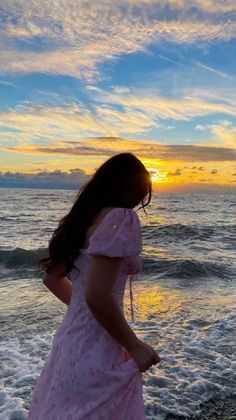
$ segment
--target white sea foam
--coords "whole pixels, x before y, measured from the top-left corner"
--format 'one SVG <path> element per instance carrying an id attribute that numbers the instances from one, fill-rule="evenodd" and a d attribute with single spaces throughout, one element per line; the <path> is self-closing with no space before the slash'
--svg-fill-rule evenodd
<path id="1" fill-rule="evenodd" d="M 40 336 L 32 336 L 32 338 L 24 340 L 23 331 L 18 331 L 18 337 L 3 340 L 0 345 L 1 374 L 0 375 L 0 387 L 2 390 L 0 393 L 0 420 L 22 420 L 27 418 L 30 396 L 37 377 L 39 375 L 43 365 L 46 354 L 50 347 L 51 340 L 48 334 L 43 338 Z"/>
<path id="2" fill-rule="evenodd" d="M 235 229 L 232 208 L 236 198 L 232 197 L 188 196 L 159 195 L 148 211 L 149 219 L 142 215 L 144 254 L 144 267 L 134 288 L 135 330 L 139 337 L 154 346 L 162 358 L 161 364 L 150 368 L 144 375 L 144 397 L 148 420 L 165 420 L 168 415 L 190 418 L 201 412 L 201 404 L 212 398 L 217 399 L 236 395 L 236 298 L 235 269 Z M 6 190 L 0 205 L 3 216 L 17 216 L 14 223 L 7 217 L 1 220 L 3 242 L 0 278 L 0 295 L 2 299 L 0 310 L 0 420 L 26 420 L 33 388 L 51 346 L 52 336 L 63 317 L 66 308 L 42 285 L 41 279 L 36 278 L 34 269 L 35 251 L 46 247 L 50 232 L 56 227 L 56 223 L 70 206 L 74 192 L 41 192 L 30 190 Z M 126 315 L 130 320 L 129 294 L 127 290 L 126 299 Z M 224 220 L 222 220 L 222 207 L 224 211 Z M 201 218 L 197 215 L 201 209 Z"/>
<path id="3" fill-rule="evenodd" d="M 137 282 L 134 288 L 135 302 L 135 322 L 134 327 L 138 336 L 153 345 L 159 353 L 162 359 L 160 364 L 152 367 L 143 375 L 144 383 L 144 396 L 148 419 L 165 419 L 166 415 L 192 417 L 201 413 L 201 404 L 210 399 L 236 395 L 236 353 L 233 344 L 235 339 L 236 323 L 236 316 L 232 315 L 233 302 L 236 302 L 236 290 L 232 288 L 230 294 L 223 289 L 211 293 L 210 298 L 202 288 L 194 291 L 195 304 L 192 293 L 167 288 L 166 286 L 159 286 L 144 282 Z M 26 419 L 33 387 L 43 365 L 51 345 L 52 335 L 55 329 L 50 330 L 50 322 L 48 329 L 43 327 L 37 334 L 34 330 L 26 332 L 23 321 L 22 328 L 18 329 L 16 337 L 5 337 L 0 346 L 1 373 L 0 382 L 2 390 L 0 394 L 0 420 L 22 420 Z M 129 299 L 127 290 L 126 297 L 126 316 L 129 316 Z M 26 316 L 25 308 L 21 313 L 22 322 Z M 49 299 L 55 306 L 55 300 L 48 292 Z M 47 311 L 48 307 L 41 306 L 40 311 Z M 209 310 L 214 301 L 214 311 Z M 35 310 L 35 319 L 39 309 Z M 224 305 L 220 304 L 221 299 Z"/>

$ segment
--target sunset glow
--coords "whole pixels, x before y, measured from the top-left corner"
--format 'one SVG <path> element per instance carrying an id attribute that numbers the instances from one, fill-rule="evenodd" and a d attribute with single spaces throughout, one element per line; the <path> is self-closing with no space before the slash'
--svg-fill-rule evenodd
<path id="1" fill-rule="evenodd" d="M 42 1 L 37 4 L 21 1 L 6 0 L 2 17 L 1 41 L 0 86 L 1 99 L 0 106 L 0 186 L 59 185 L 67 187 L 79 185 L 85 181 L 101 163 L 114 154 L 127 151 L 134 153 L 152 172 L 153 187 L 156 191 L 221 192 L 236 193 L 236 140 L 235 73 L 236 5 L 234 1 L 223 2 L 210 0 L 206 2 L 201 0 L 171 2 L 150 0 L 146 1 L 96 2 L 68 1 L 64 3 Z"/>
<path id="2" fill-rule="evenodd" d="M 151 168 L 147 168 L 150 173 L 152 174 L 151 177 L 153 184 L 165 181 L 166 177 L 166 172 L 160 172 L 159 170 Z"/>

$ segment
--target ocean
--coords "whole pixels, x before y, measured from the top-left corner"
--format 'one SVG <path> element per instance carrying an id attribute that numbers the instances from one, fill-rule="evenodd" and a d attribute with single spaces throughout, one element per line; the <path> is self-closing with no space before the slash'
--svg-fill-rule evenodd
<path id="1" fill-rule="evenodd" d="M 143 242 L 143 266 L 133 287 L 135 323 L 131 323 L 128 283 L 125 296 L 125 312 L 127 319 L 139 337 L 155 347 L 162 359 L 161 364 L 151 367 L 143 376 L 143 386 L 146 409 L 148 419 L 158 420 L 201 417 L 202 409 L 208 400 L 216 401 L 236 396 L 236 211 L 236 197 L 231 195 L 183 194 L 155 194 L 152 201 L 146 209 L 147 215 L 141 210 L 136 211 L 141 221 Z M 69 210 L 77 194 L 75 190 L 15 189 L 1 188 L 0 193 L 0 230 L 1 234 L 0 255 L 0 300 L 0 420 L 26 420 L 33 387 L 50 349 L 53 336 L 67 309 L 42 283 L 42 272 L 37 269 L 36 262 L 44 252 L 52 233 L 59 221 Z"/>

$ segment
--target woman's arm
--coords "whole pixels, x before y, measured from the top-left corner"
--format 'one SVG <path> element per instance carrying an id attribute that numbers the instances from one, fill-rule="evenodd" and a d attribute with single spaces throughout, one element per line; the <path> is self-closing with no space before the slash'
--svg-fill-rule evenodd
<path id="1" fill-rule="evenodd" d="M 69 305 L 71 297 L 72 291 L 72 285 L 70 280 L 66 277 L 61 274 L 63 272 L 64 268 L 64 264 L 61 264 L 57 269 L 52 272 L 54 273 L 46 274 L 45 274 L 43 278 L 43 282 L 52 293 L 59 299 L 64 303 L 67 305 Z"/>
<path id="2" fill-rule="evenodd" d="M 92 256 L 91 267 L 86 283 L 86 288 L 85 292 L 86 296 L 86 301 L 89 308 L 98 322 L 130 353 L 137 344 L 138 339 L 134 332 L 127 322 L 122 311 L 114 298 L 112 294 L 112 290 L 122 259 L 123 258 L 113 258 L 102 256 Z"/>
<path id="3" fill-rule="evenodd" d="M 122 258 L 111 258 L 103 256 L 92 256 L 91 268 L 86 283 L 86 289 L 85 291 L 87 304 L 96 319 L 108 332 L 115 339 L 125 348 L 137 364 L 141 372 L 145 372 L 149 367 L 160 362 L 160 357 L 150 345 L 141 341 L 135 334 L 127 322 L 122 311 L 112 295 L 112 290 L 120 265 Z"/>

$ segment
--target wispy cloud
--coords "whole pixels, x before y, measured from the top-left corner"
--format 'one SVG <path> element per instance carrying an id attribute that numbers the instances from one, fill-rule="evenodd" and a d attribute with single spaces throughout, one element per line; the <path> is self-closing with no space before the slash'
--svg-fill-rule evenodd
<path id="1" fill-rule="evenodd" d="M 197 130 L 204 131 L 208 131 L 211 133 L 213 141 L 209 142 L 204 142 L 204 145 L 208 145 L 210 144 L 215 146 L 224 144 L 226 146 L 236 148 L 236 126 L 234 126 L 232 122 L 227 120 L 219 120 L 218 123 L 197 126 L 195 127 Z"/>
<path id="2" fill-rule="evenodd" d="M 3 85 L 13 87 L 17 87 L 14 83 L 3 80 L 0 80 L 0 84 Z"/>
<path id="3" fill-rule="evenodd" d="M 214 136 L 214 137 L 219 144 L 223 143 L 228 146 L 236 148 L 236 127 L 231 124 L 230 126 L 227 126 L 223 124 L 214 124 L 210 126 L 211 131 Z"/>
<path id="4" fill-rule="evenodd" d="M 174 64 L 176 64 L 176 61 L 172 59 L 162 55 L 163 54 L 158 54 L 158 57 L 163 60 L 166 61 L 170 62 Z"/>
<path id="5" fill-rule="evenodd" d="M 64 2 L 57 0 L 50 2 L 43 0 L 39 3 L 16 0 L 6 0 L 2 6 L 3 13 L 7 18 L 0 32 L 2 50 L 0 72 L 5 73 L 26 73 L 38 72 L 72 76 L 89 80 L 99 77 L 99 67 L 102 62 L 114 60 L 123 55 L 147 50 L 152 43 L 173 42 L 179 44 L 190 44 L 198 42 L 209 43 L 220 40 L 227 41 L 236 37 L 236 23 L 223 15 L 227 12 L 233 13 L 235 9 L 233 3 L 229 2 L 225 6 L 219 1 L 192 1 L 188 4 L 184 1 L 173 1 L 170 6 L 169 1 L 137 1 L 129 0 L 118 2 L 112 2 L 107 0 L 103 2 L 78 0 L 75 2 L 71 0 Z M 171 7 L 177 17 L 173 20 L 173 13 L 168 12 Z M 207 13 L 206 19 L 201 13 Z M 193 13 L 193 2 L 196 7 Z M 38 44 L 38 39 L 44 40 Z"/>
<path id="6" fill-rule="evenodd" d="M 60 140 L 73 140 L 84 137 L 105 135 L 106 136 L 116 136 L 139 133 L 151 128 L 153 126 L 158 127 L 158 123 L 151 117 L 135 109 L 130 113 L 125 110 L 119 111 L 116 107 L 102 106 L 87 106 L 82 103 L 76 102 L 71 102 L 64 106 L 42 105 L 36 105 L 32 104 L 22 105 L 10 110 L 0 112 L 1 141 L 9 141 L 9 139 L 17 138 L 23 141 L 43 141 L 47 143 Z"/>
<path id="7" fill-rule="evenodd" d="M 228 79 L 233 80 L 233 77 L 223 72 L 221 72 L 215 69 L 200 62 L 197 62 L 197 65 L 202 68 L 219 76 L 223 78 L 227 78 Z"/>
<path id="8" fill-rule="evenodd" d="M 185 95 L 184 92 L 179 92 L 178 99 L 174 97 L 169 97 L 169 98 L 161 96 L 158 91 L 147 89 L 127 89 L 123 92 L 115 89 L 108 91 L 92 86 L 87 88 L 92 90 L 94 98 L 99 102 L 111 106 L 116 105 L 123 108 L 127 112 L 141 112 L 152 120 L 156 118 L 160 119 L 189 120 L 193 119 L 199 116 L 221 113 L 236 116 L 235 104 L 229 101 L 225 98 L 218 97 L 216 98 L 208 96 L 208 92 L 206 90 L 204 99 L 204 92 L 202 92 L 200 97 L 197 96 L 197 92 L 192 96 Z"/>
<path id="9" fill-rule="evenodd" d="M 185 182 L 203 182 L 228 184 L 234 178 L 236 154 L 236 111 L 233 45 L 236 38 L 236 0 L 122 0 L 118 1 L 106 0 L 100 2 L 95 0 L 41 0 L 37 2 L 25 0 L 5 0 L 1 5 L 0 47 L 1 52 L 0 73 L 0 86 L 7 101 L 2 103 L 0 114 L 0 141 L 2 169 L 10 171 L 18 167 L 26 183 L 49 182 L 71 184 L 75 178 L 79 181 L 85 179 L 77 164 L 88 173 L 107 157 L 123 151 L 129 151 L 135 154 L 156 171 L 163 172 L 162 185 L 166 183 L 184 186 Z M 9 182 L 19 182 L 21 174 L 8 171 Z M 32 178 L 23 172 L 28 171 L 37 176 Z M 194 125 L 196 130 L 192 135 L 191 130 Z M 53 77 L 64 75 L 71 77 Z"/>
<path id="10" fill-rule="evenodd" d="M 236 109 L 233 102 L 224 97 L 223 99 L 207 97 L 203 98 L 181 96 L 177 99 L 165 97 L 154 91 L 138 89 L 133 90 L 128 88 L 114 87 L 109 90 L 103 90 L 93 86 L 87 86 L 88 92 L 91 96 L 90 105 L 77 101 L 60 101 L 56 97 L 56 104 L 37 105 L 32 103 L 26 103 L 11 109 L 0 112 L 0 123 L 1 137 L 0 144 L 4 144 L 14 140 L 22 145 L 26 145 L 30 143 L 51 145 L 57 143 L 76 140 L 85 138 L 102 136 L 109 137 L 122 137 L 139 135 L 145 133 L 154 128 L 167 129 L 173 128 L 169 120 L 184 121 L 193 120 L 197 117 L 219 114 L 224 114 L 236 117 Z M 235 142 L 226 141 L 226 134 L 234 136 L 234 128 L 222 126 L 221 132 L 216 124 L 211 130 L 217 130 L 224 144 L 233 147 Z M 196 125 L 197 129 L 205 130 L 205 125 Z"/>

